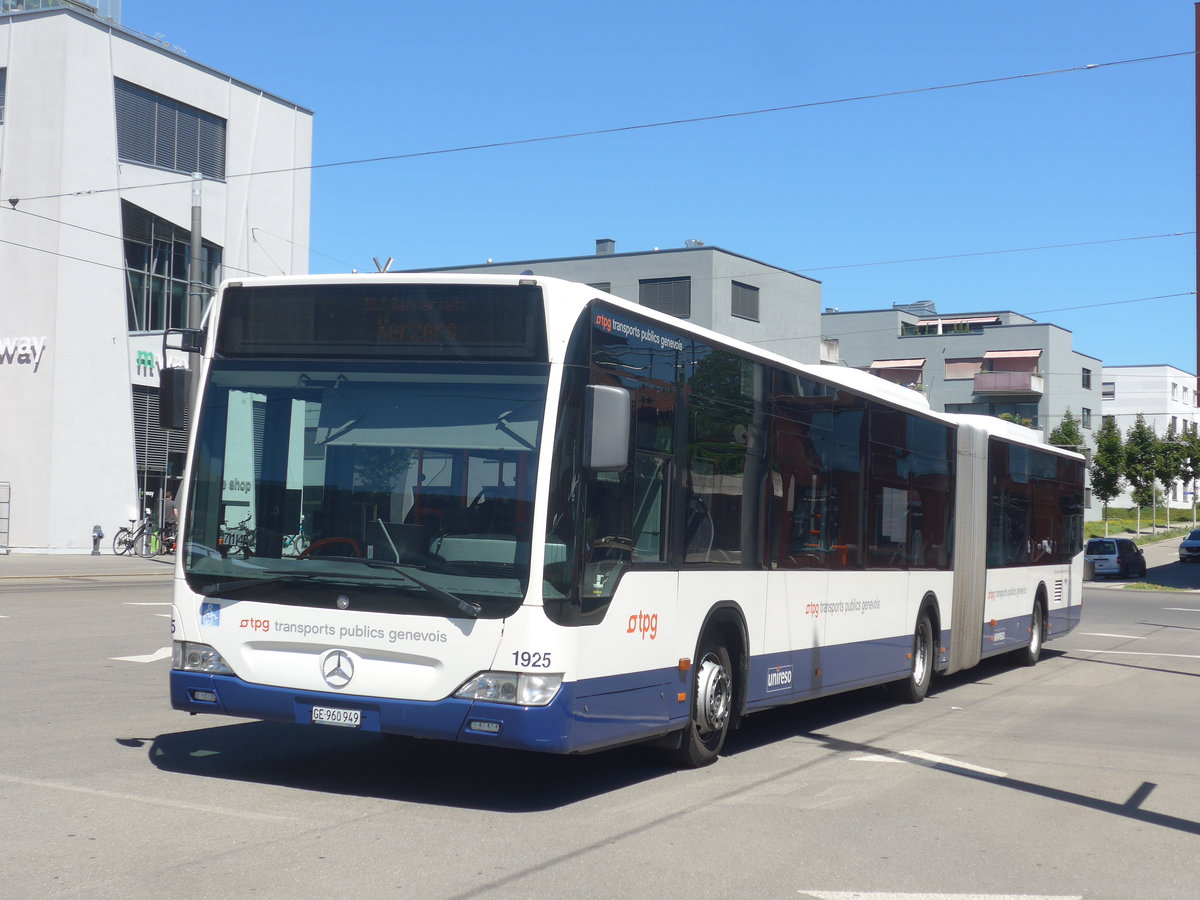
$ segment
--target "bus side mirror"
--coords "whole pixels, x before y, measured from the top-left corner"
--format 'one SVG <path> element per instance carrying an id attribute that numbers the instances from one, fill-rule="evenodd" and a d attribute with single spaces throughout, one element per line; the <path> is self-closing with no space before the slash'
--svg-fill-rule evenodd
<path id="1" fill-rule="evenodd" d="M 165 360 L 167 351 L 173 351 L 187 353 L 203 353 L 206 333 L 201 329 L 177 328 L 170 328 L 163 335 L 164 355 Z"/>
<path id="2" fill-rule="evenodd" d="M 182 368 L 166 368 L 159 371 L 159 426 L 165 430 L 183 431 L 187 429 L 187 388 L 189 380 L 189 370 Z"/>
<path id="3" fill-rule="evenodd" d="M 591 471 L 622 471 L 629 465 L 629 446 L 632 403 L 630 393 L 622 387 L 602 385 L 587 385 L 585 395 L 584 467 Z"/>

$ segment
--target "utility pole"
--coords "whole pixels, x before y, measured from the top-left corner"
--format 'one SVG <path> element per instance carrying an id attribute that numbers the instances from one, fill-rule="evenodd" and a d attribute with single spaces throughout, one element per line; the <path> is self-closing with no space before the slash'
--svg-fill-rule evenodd
<path id="1" fill-rule="evenodd" d="M 1195 98 L 1197 131 L 1194 140 L 1194 153 L 1196 170 L 1195 187 L 1197 206 L 1196 213 L 1198 226 L 1200 224 L 1200 62 L 1197 62 L 1197 55 L 1193 54 L 1195 86 Z M 1193 286 L 1197 288 L 1195 296 L 1196 312 L 1196 380 L 1192 396 L 1197 397 L 1196 391 L 1200 389 L 1200 227 L 1198 227 L 1196 238 L 1196 280 Z M 1194 39 L 1200 42 L 1200 1 L 1194 5 Z M 1200 44 L 1194 43 L 1194 47 L 1200 47 Z"/>
<path id="2" fill-rule="evenodd" d="M 201 197 L 203 178 L 202 173 L 194 171 L 192 184 L 191 231 L 189 284 L 189 297 L 187 319 L 187 328 L 200 329 L 203 311 L 203 299 L 201 261 L 202 247 L 201 220 L 202 216 Z"/>

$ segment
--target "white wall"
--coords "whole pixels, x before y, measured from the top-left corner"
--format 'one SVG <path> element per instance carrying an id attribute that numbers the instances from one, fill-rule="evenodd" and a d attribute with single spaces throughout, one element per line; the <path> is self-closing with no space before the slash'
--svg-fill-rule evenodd
<path id="1" fill-rule="evenodd" d="M 311 163 L 312 114 L 103 22 L 63 10 L 0 16 L 0 68 L 7 69 L 5 124 L 0 125 L 0 198 L 21 198 L 15 209 L 0 203 L 0 481 L 12 482 L 11 549 L 90 552 L 92 526 L 99 523 L 108 535 L 137 511 L 136 464 L 130 389 L 133 356 L 156 336 L 131 339 L 127 331 L 120 202 L 123 197 L 187 231 L 191 226 L 190 176 L 117 161 L 113 77 L 122 78 L 227 119 L 226 182 L 204 180 L 202 236 L 224 248 L 224 261 L 231 272 L 307 272 L 310 171 L 238 178 L 255 170 L 306 167 Z M 4 339 L 27 336 L 46 343 L 39 362 L 3 355 Z M 254 240 L 253 227 L 284 238 L 268 248 Z"/>

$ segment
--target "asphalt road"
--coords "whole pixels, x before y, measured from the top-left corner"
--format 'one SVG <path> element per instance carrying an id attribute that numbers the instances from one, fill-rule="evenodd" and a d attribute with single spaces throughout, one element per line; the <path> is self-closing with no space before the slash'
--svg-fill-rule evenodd
<path id="1" fill-rule="evenodd" d="M 699 771 L 670 771 L 640 747 L 573 759 L 494 751 L 311 727 L 273 725 L 174 712 L 167 702 L 168 595 L 164 568 L 37 578 L 8 574 L 0 564 L 0 896 L 381 897 L 809 897 L 989 896 L 1192 899 L 1200 895 L 1200 681 L 1200 593 L 1126 590 L 1117 582 L 1087 587 L 1083 627 L 1048 646 L 1039 666 L 1024 669 L 1002 659 L 936 682 L 924 704 L 899 705 L 881 689 L 860 692 L 751 717 L 716 765 Z M 1184 576 L 1200 584 L 1200 565 L 1182 572 L 1155 548 L 1149 582 Z"/>

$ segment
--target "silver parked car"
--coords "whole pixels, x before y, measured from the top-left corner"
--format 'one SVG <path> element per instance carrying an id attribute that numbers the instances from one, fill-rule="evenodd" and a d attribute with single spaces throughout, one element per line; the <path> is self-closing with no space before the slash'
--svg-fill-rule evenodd
<path id="1" fill-rule="evenodd" d="M 1187 562 L 1196 560 L 1200 560 L 1200 529 L 1190 531 L 1190 534 L 1183 539 L 1179 546 L 1179 558 L 1180 562 Z"/>
<path id="2" fill-rule="evenodd" d="M 1142 550 L 1129 538 L 1095 538 L 1088 541 L 1085 550 L 1085 560 L 1092 563 L 1094 576 L 1142 577 L 1146 574 L 1147 566 Z"/>

